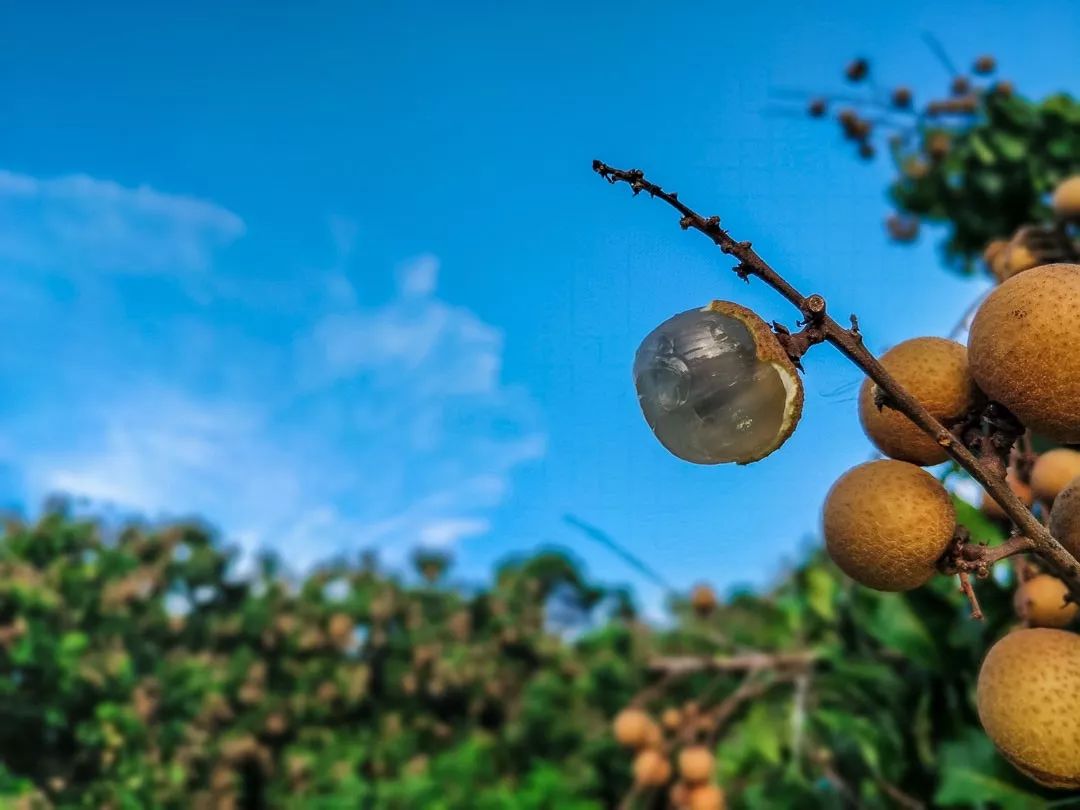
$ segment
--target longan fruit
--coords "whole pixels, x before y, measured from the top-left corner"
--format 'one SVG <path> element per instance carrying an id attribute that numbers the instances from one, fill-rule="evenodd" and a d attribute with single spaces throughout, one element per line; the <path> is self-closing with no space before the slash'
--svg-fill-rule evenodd
<path id="1" fill-rule="evenodd" d="M 986 656 L 979 673 L 976 691 L 978 714 L 987 734 L 1001 752 L 1014 766 L 1039 783 L 1054 788 L 1080 788 L 1080 635 L 1057 629 L 1033 628 L 1017 630 L 997 641 Z"/>
<path id="2" fill-rule="evenodd" d="M 1075 316 L 1080 309 L 1080 265 L 1057 263 L 1034 268 L 1011 278 L 993 290 L 979 308 L 972 323 L 968 344 L 970 369 L 975 382 L 990 398 L 1003 404 L 1028 428 L 1053 440 L 1064 443 L 1080 442 L 1080 354 L 1075 348 L 1080 341 L 1080 320 Z"/>
<path id="3" fill-rule="evenodd" d="M 718 785 L 712 784 L 696 786 L 690 790 L 689 797 L 688 810 L 726 810 L 726 800 L 724 792 Z"/>
<path id="4" fill-rule="evenodd" d="M 1065 548 L 1074 557 L 1080 560 L 1080 479 L 1075 479 L 1062 490 L 1054 501 L 1050 514 L 1049 525 L 1050 532 Z"/>
<path id="5" fill-rule="evenodd" d="M 670 779 L 672 771 L 670 761 L 662 754 L 651 747 L 640 752 L 634 759 L 633 766 L 634 780 L 637 785 L 644 787 L 657 787 L 663 785 Z"/>
<path id="6" fill-rule="evenodd" d="M 1064 628 L 1072 622 L 1080 608 L 1076 603 L 1066 602 L 1068 590 L 1064 582 L 1053 576 L 1046 574 L 1039 574 L 1020 584 L 1014 596 L 1014 602 L 1017 613 L 1034 627 Z"/>
<path id="7" fill-rule="evenodd" d="M 670 732 L 676 731 L 682 726 L 683 720 L 682 714 L 677 708 L 668 708 L 661 714 L 661 724 L 663 728 Z"/>
<path id="8" fill-rule="evenodd" d="M 995 239 L 988 243 L 984 249 L 982 259 L 987 266 L 992 268 L 995 260 L 1007 247 L 1009 243 L 1008 240 L 1000 239 Z"/>
<path id="9" fill-rule="evenodd" d="M 685 810 L 689 806 L 691 787 L 682 781 L 674 783 L 669 792 L 669 804 L 678 810 Z"/>
<path id="10" fill-rule="evenodd" d="M 1030 508 L 1034 502 L 1034 497 L 1030 486 L 1021 481 L 1012 469 L 1006 473 L 1006 483 L 1012 491 L 1026 507 Z M 982 491 L 980 508 L 985 515 L 993 520 L 1004 521 L 1009 520 L 1008 516 L 1002 508 L 987 492 Z"/>
<path id="11" fill-rule="evenodd" d="M 801 417 L 804 398 L 803 383 L 793 362 L 774 330 L 755 312 L 734 302 L 714 300 L 708 306 L 679 313 L 656 327 L 642 341 L 635 354 L 633 375 L 639 406 L 654 435 L 669 452 L 684 460 L 701 464 L 735 463 L 745 464 L 760 460 L 777 449 L 790 437 Z"/>
<path id="12" fill-rule="evenodd" d="M 1042 260 L 1026 245 L 1020 242 L 1012 242 L 996 255 L 991 267 L 993 274 L 1002 282 L 1042 264 Z"/>
<path id="13" fill-rule="evenodd" d="M 1055 214 L 1062 218 L 1072 220 L 1080 218 L 1080 175 L 1073 175 L 1060 183 L 1056 188 L 1052 197 L 1052 206 Z"/>
<path id="14" fill-rule="evenodd" d="M 841 570 L 862 585 L 882 591 L 905 591 L 922 585 L 935 574 L 937 563 L 956 532 L 956 515 L 950 496 L 936 479 L 924 470 L 910 463 L 892 460 L 878 460 L 862 464 L 845 473 L 831 488 L 824 506 L 824 531 L 828 553 Z"/>
<path id="15" fill-rule="evenodd" d="M 967 349 L 955 341 L 934 337 L 919 337 L 902 342 L 883 354 L 878 360 L 937 420 L 947 423 L 959 419 L 977 402 L 979 394 L 968 370 Z M 882 453 L 892 458 L 924 466 L 941 463 L 948 457 L 943 447 L 901 412 L 886 405 L 879 409 L 875 402 L 876 384 L 868 377 L 863 383 L 859 397 L 859 417 L 865 433 Z"/>
<path id="16" fill-rule="evenodd" d="M 1080 476 L 1080 452 L 1067 448 L 1056 448 L 1039 455 L 1032 468 L 1030 479 L 1032 492 L 1036 498 L 1053 501 L 1062 490 L 1077 477 Z"/>
<path id="17" fill-rule="evenodd" d="M 703 746 L 692 746 L 684 748 L 679 754 L 677 762 L 679 775 L 686 783 L 697 784 L 707 782 L 712 776 L 715 764 L 715 758 L 711 751 Z"/>
<path id="18" fill-rule="evenodd" d="M 693 609 L 699 616 L 705 616 L 711 613 L 717 607 L 718 601 L 714 590 L 709 586 L 705 584 L 698 584 L 693 588 L 690 598 L 690 602 Z"/>
<path id="19" fill-rule="evenodd" d="M 613 722 L 613 731 L 615 739 L 620 745 L 630 748 L 642 748 L 654 742 L 659 731 L 655 723 L 647 713 L 639 709 L 629 708 L 621 711 L 617 714 Z"/>

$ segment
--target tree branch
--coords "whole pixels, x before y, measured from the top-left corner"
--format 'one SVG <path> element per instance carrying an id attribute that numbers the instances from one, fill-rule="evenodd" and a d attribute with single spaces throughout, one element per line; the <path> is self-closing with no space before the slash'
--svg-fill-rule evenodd
<path id="1" fill-rule="evenodd" d="M 722 656 L 670 656 L 655 659 L 648 664 L 649 671 L 662 673 L 666 676 L 678 676 L 700 672 L 730 672 L 772 670 L 792 670 L 803 671 L 811 668 L 817 659 L 816 653 L 812 651 L 797 651 L 773 653 L 755 652 L 728 657 Z"/>
<path id="2" fill-rule="evenodd" d="M 1050 533 L 1012 491 L 1003 478 L 991 471 L 894 378 L 864 345 L 855 316 L 851 316 L 851 328 L 842 327 L 826 313 L 824 299 L 819 296 L 805 297 L 782 277 L 753 250 L 750 242 L 737 242 L 720 225 L 719 216 L 704 217 L 681 202 L 676 192 L 666 192 L 659 186 L 647 181 L 641 169 L 619 170 L 594 159 L 592 169 L 611 183 L 626 182 L 636 195 L 643 191 L 666 202 L 681 214 L 680 224 L 684 230 L 693 228 L 712 240 L 725 253 L 733 256 L 739 261 L 734 270 L 744 281 L 755 275 L 778 292 L 799 310 L 807 321 L 816 324 L 829 342 L 870 377 L 890 398 L 893 405 L 942 446 L 951 457 L 994 498 L 1017 527 L 1032 543 L 1032 548 L 1067 585 L 1074 598 L 1080 599 L 1080 564 Z"/>

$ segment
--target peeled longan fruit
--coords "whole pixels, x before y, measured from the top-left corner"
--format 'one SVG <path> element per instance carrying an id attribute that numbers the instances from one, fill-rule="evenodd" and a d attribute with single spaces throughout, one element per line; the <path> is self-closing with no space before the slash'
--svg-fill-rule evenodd
<path id="1" fill-rule="evenodd" d="M 1056 188 L 1052 197 L 1052 207 L 1057 216 L 1067 219 L 1080 219 L 1080 175 L 1074 175 L 1061 182 Z"/>
<path id="2" fill-rule="evenodd" d="M 689 793 L 688 810 L 725 810 L 726 804 L 725 794 L 719 786 L 714 784 L 707 784 L 691 788 Z"/>
<path id="3" fill-rule="evenodd" d="M 1030 508 L 1034 502 L 1034 497 L 1030 486 L 1021 481 L 1011 469 L 1006 474 L 1006 484 L 1025 506 Z M 987 492 L 983 491 L 981 497 L 981 509 L 984 514 L 994 520 L 1005 521 L 1009 520 L 1008 516 L 1002 508 Z"/>
<path id="4" fill-rule="evenodd" d="M 881 356 L 879 361 L 894 377 L 940 421 L 947 422 L 960 418 L 977 400 L 978 392 L 969 373 L 966 348 L 954 341 L 933 337 L 921 337 L 902 342 Z M 887 406 L 879 409 L 873 400 L 878 386 L 868 377 L 862 385 L 859 398 L 859 417 L 865 432 L 877 448 L 884 454 L 892 458 L 920 465 L 933 465 L 945 461 L 948 456 L 944 449 L 905 415 Z"/>
<path id="5" fill-rule="evenodd" d="M 884 591 L 904 591 L 920 586 L 936 573 L 935 565 L 956 533 L 956 515 L 950 496 L 932 475 L 912 464 L 893 460 L 876 460 L 857 466 L 841 477 L 830 490 L 824 506 L 824 532 L 829 556 L 846 574 L 864 586 Z"/>
<path id="6" fill-rule="evenodd" d="M 1033 466 L 1030 478 L 1032 492 L 1036 498 L 1052 501 L 1070 483 L 1080 475 L 1080 452 L 1067 448 L 1055 448 L 1040 455 Z"/>
<path id="7" fill-rule="evenodd" d="M 968 346 L 971 373 L 979 387 L 992 399 L 1005 405 L 1030 429 L 1056 441 L 1067 443 L 1080 441 L 1080 354 L 1075 348 L 1080 341 L 1080 320 L 1075 316 L 1080 309 L 1080 265 L 1057 263 L 1035 268 L 1009 279 L 993 290 L 980 307 L 972 323 Z"/>
<path id="8" fill-rule="evenodd" d="M 978 677 L 977 704 L 980 719 L 987 734 L 1001 752 L 1014 766 L 1039 783 L 1054 788 L 1080 788 L 1080 635 L 1057 629 L 1034 628 L 1015 631 L 996 642 L 984 660 Z"/>
<path id="9" fill-rule="evenodd" d="M 1072 622 L 1080 608 L 1077 604 L 1065 601 L 1068 590 L 1064 582 L 1057 578 L 1046 574 L 1040 574 L 1022 583 L 1016 591 L 1014 600 L 1017 613 L 1035 627 L 1063 628 Z"/>
<path id="10" fill-rule="evenodd" d="M 693 609 L 696 613 L 702 616 L 708 615 L 717 607 L 718 601 L 714 590 L 709 586 L 705 584 L 699 584 L 694 587 L 691 593 L 690 602 Z"/>
<path id="11" fill-rule="evenodd" d="M 684 781 L 694 784 L 706 782 L 711 778 L 715 764 L 715 759 L 711 751 L 703 746 L 690 746 L 682 750 L 679 754 L 677 762 L 679 775 Z"/>
<path id="12" fill-rule="evenodd" d="M 631 748 L 641 748 L 655 742 L 659 736 L 659 729 L 649 715 L 640 709 L 629 708 L 621 711 L 617 714 L 613 723 L 613 732 L 616 740 L 620 745 Z"/>
<path id="13" fill-rule="evenodd" d="M 1049 528 L 1051 533 L 1075 558 L 1080 559 L 1080 478 L 1075 480 L 1062 490 L 1055 500 L 1050 513 Z"/>
<path id="14" fill-rule="evenodd" d="M 768 325 L 752 311 L 733 302 L 713 301 L 708 307 L 684 312 L 662 323 L 643 340 L 636 353 L 633 371 L 638 400 L 648 424 L 664 447 L 681 459 L 700 464 L 749 463 L 767 456 L 788 439 L 802 415 L 803 385 L 794 365 Z"/>
<path id="15" fill-rule="evenodd" d="M 669 759 L 655 749 L 650 748 L 642 751 L 635 757 L 633 764 L 634 782 L 640 786 L 647 787 L 656 787 L 664 784 L 670 779 L 672 770 Z"/>

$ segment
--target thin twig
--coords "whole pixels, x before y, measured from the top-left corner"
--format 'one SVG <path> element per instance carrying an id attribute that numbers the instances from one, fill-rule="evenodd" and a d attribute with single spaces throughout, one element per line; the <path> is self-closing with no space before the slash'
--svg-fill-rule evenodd
<path id="1" fill-rule="evenodd" d="M 924 41 L 933 53 L 950 74 L 953 78 L 961 74 L 950 57 L 939 39 L 932 33 L 924 31 L 922 37 Z"/>
<path id="2" fill-rule="evenodd" d="M 961 591 L 969 601 L 971 608 L 971 618 L 977 620 L 982 620 L 984 615 L 976 595 L 970 581 L 969 574 L 965 571 L 960 571 L 958 577 Z"/>
<path id="3" fill-rule="evenodd" d="M 761 279 L 799 309 L 805 319 L 816 326 L 828 341 L 860 368 L 888 395 L 892 404 L 932 438 L 994 498 L 1021 532 L 1033 542 L 1032 548 L 1066 583 L 1076 599 L 1080 600 L 1080 563 L 1050 533 L 1012 491 L 1003 477 L 989 469 L 891 375 L 864 345 L 855 316 L 851 316 L 851 328 L 842 327 L 826 313 L 824 299 L 816 295 L 807 298 L 782 277 L 753 250 L 750 242 L 737 242 L 720 225 L 719 217 L 704 217 L 682 203 L 675 192 L 665 192 L 661 187 L 646 180 L 642 170 L 619 170 L 595 159 L 592 169 L 611 183 L 626 182 L 636 194 L 643 191 L 666 202 L 681 214 L 680 225 L 685 229 L 693 228 L 711 239 L 725 253 L 733 256 L 740 262 L 734 269 L 741 278 L 748 281 L 751 274 Z"/>
<path id="4" fill-rule="evenodd" d="M 948 339 L 955 340 L 968 329 L 973 318 L 979 307 L 990 292 L 986 292 L 976 297 L 969 305 L 960 319 L 948 334 Z"/>
<path id="5" fill-rule="evenodd" d="M 568 514 L 563 517 L 564 522 L 580 531 L 586 536 L 609 549 L 637 571 L 652 581 L 668 593 L 674 593 L 674 589 L 657 571 L 619 544 L 607 533 L 573 515 Z"/>

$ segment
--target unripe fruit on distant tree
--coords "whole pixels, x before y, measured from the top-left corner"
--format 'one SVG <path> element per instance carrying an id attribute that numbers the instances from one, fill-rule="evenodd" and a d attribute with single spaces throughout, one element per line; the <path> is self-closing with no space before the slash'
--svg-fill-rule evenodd
<path id="1" fill-rule="evenodd" d="M 679 753 L 677 762 L 679 775 L 686 783 L 697 784 L 707 782 L 712 776 L 715 764 L 713 753 L 703 746 L 691 746 L 685 748 Z"/>
<path id="2" fill-rule="evenodd" d="M 1080 560 L 1080 479 L 1074 479 L 1056 498 L 1050 513 L 1049 528 L 1053 536 L 1076 558 Z"/>
<path id="3" fill-rule="evenodd" d="M 975 403 L 979 395 L 968 370 L 967 349 L 957 342 L 935 337 L 919 337 L 899 344 L 878 358 L 883 366 L 937 419 L 947 424 L 962 417 Z M 867 377 L 861 388 L 859 398 L 859 417 L 865 432 L 882 453 L 892 458 L 924 466 L 942 463 L 948 456 L 944 449 L 905 415 L 887 405 L 879 409 L 874 400 L 879 388 Z"/>
<path id="4" fill-rule="evenodd" d="M 652 331 L 638 347 L 633 370 L 640 407 L 658 440 L 673 454 L 685 460 L 702 464 L 733 462 L 744 464 L 759 460 L 777 449 L 792 433 L 801 416 L 803 401 L 802 381 L 788 355 L 769 326 L 751 310 L 731 302 L 713 301 L 709 306 L 677 314 Z"/>
<path id="5" fill-rule="evenodd" d="M 998 641 L 987 654 L 978 676 L 977 703 L 979 716 L 986 733 L 1006 758 L 1021 771 L 1042 784 L 1057 788 L 1080 788 L 1080 635 L 1057 629 L 1034 628 L 1015 631 Z"/>
<path id="6" fill-rule="evenodd" d="M 1061 182 L 1054 191 L 1052 199 L 1052 205 L 1054 212 L 1057 216 L 1067 220 L 1080 220 L 1080 175 L 1074 175 Z"/>
<path id="7" fill-rule="evenodd" d="M 667 757 L 655 749 L 650 748 L 642 751 L 635 757 L 633 764 L 634 782 L 640 786 L 645 787 L 657 787 L 665 784 L 669 781 L 672 771 L 671 765 Z"/>
<path id="8" fill-rule="evenodd" d="M 1069 590 L 1061 580 L 1048 574 L 1039 574 L 1020 584 L 1014 598 L 1017 613 L 1034 627 L 1064 628 L 1074 620 L 1080 607 L 1074 603 L 1065 601 Z"/>
<path id="9" fill-rule="evenodd" d="M 955 96 L 963 96 L 970 92 L 971 88 L 971 81 L 965 76 L 956 76 L 952 81 L 950 87 L 951 94 Z"/>
<path id="10" fill-rule="evenodd" d="M 845 76 L 849 81 L 858 82 L 866 78 L 869 73 L 869 64 L 867 60 L 863 58 L 858 58 L 849 63 L 845 69 Z"/>
<path id="11" fill-rule="evenodd" d="M 1006 475 L 1006 483 L 1023 505 L 1030 508 L 1034 502 L 1034 497 L 1029 485 L 1020 480 L 1015 472 L 1010 469 Z M 980 508 L 985 515 L 993 520 L 1004 521 L 1009 520 L 1008 516 L 999 504 L 984 490 L 981 495 Z"/>
<path id="12" fill-rule="evenodd" d="M 877 460 L 857 466 L 840 478 L 828 493 L 824 509 L 824 531 L 828 553 L 845 574 L 865 586 L 884 591 L 904 591 L 920 586 L 936 573 L 936 564 L 955 534 L 956 516 L 950 496 L 932 475 L 912 464 L 893 460 Z"/>
<path id="13" fill-rule="evenodd" d="M 613 723 L 613 730 L 616 741 L 623 746 L 631 748 L 641 748 L 654 742 L 659 734 L 655 723 L 644 711 L 634 708 L 627 708 L 618 713 Z"/>
<path id="14" fill-rule="evenodd" d="M 1033 465 L 1031 472 L 1031 486 L 1034 497 L 1048 501 L 1053 501 L 1061 491 L 1080 475 L 1080 452 L 1067 448 L 1055 448 L 1040 455 Z"/>
<path id="15" fill-rule="evenodd" d="M 972 323 L 969 340 L 969 361 L 972 375 L 979 386 L 990 398 L 1007 406 L 1029 429 L 1060 442 L 1080 442 L 1080 353 L 1076 349 L 1080 339 L 1080 266 L 1072 264 L 1051 264 L 1035 268 L 1010 279 L 992 291 L 979 308 Z"/>
<path id="16" fill-rule="evenodd" d="M 715 592 L 711 587 L 705 584 L 698 584 L 692 589 L 690 600 L 692 608 L 698 615 L 703 617 L 709 615 L 716 609 L 718 602 Z"/>
<path id="17" fill-rule="evenodd" d="M 924 143 L 924 149 L 929 156 L 935 160 L 942 160 L 948 153 L 951 146 L 951 137 L 947 132 L 941 131 L 936 131 L 928 134 Z"/>
<path id="18" fill-rule="evenodd" d="M 718 785 L 708 784 L 690 788 L 688 810 L 725 810 L 726 804 L 725 794 Z"/>

